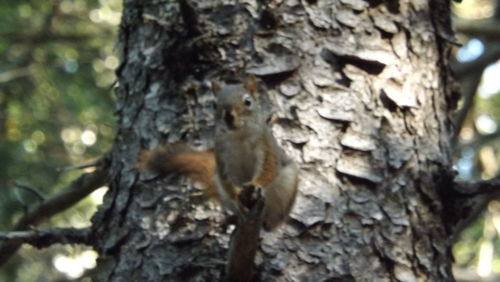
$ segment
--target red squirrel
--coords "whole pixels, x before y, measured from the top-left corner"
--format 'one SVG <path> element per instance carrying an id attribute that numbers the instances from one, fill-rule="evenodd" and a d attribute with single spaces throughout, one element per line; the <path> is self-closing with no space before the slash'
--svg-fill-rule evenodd
<path id="1" fill-rule="evenodd" d="M 241 202 L 238 196 L 241 190 L 250 185 L 261 188 L 264 199 L 263 225 L 266 230 L 271 230 L 275 228 L 286 219 L 293 205 L 297 191 L 299 169 L 296 163 L 281 149 L 273 135 L 269 125 L 268 116 L 257 88 L 257 83 L 254 76 L 249 76 L 243 84 L 231 84 L 221 87 L 212 82 L 214 92 L 217 98 L 215 120 L 215 149 L 207 151 L 197 151 L 184 144 L 170 144 L 148 151 L 143 151 L 139 158 L 138 168 L 162 174 L 175 173 L 183 174 L 200 183 L 205 189 L 206 194 L 212 196 L 217 194 L 223 206 L 239 216 L 244 216 L 248 210 Z"/>
<path id="2" fill-rule="evenodd" d="M 202 184 L 205 189 L 205 194 L 218 197 L 223 206 L 233 212 L 237 217 L 238 221 L 231 238 L 226 273 L 228 281 L 242 281 L 246 282 L 254 280 L 252 267 L 259 244 L 259 234 L 262 225 L 268 231 L 275 228 L 286 219 L 293 205 L 297 191 L 299 169 L 297 165 L 279 146 L 271 131 L 270 124 L 265 106 L 257 90 L 257 83 L 254 76 L 249 76 L 243 84 L 231 84 L 221 88 L 213 82 L 212 87 L 217 99 L 215 118 L 215 149 L 207 151 L 197 151 L 185 144 L 178 143 L 165 145 L 149 151 L 142 151 L 137 165 L 140 170 L 147 170 L 161 174 L 180 173 Z M 254 199 L 254 191 L 258 191 L 258 199 Z"/>

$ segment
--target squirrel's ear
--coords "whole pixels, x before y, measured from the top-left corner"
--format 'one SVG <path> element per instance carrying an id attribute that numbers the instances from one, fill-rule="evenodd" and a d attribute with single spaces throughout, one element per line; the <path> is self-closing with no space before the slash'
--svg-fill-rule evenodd
<path id="1" fill-rule="evenodd" d="M 215 81 L 211 81 L 211 87 L 214 94 L 215 95 L 217 95 L 220 90 L 221 90 L 221 86 Z"/>
<path id="2" fill-rule="evenodd" d="M 249 91 L 249 93 L 253 95 L 254 97 L 257 93 L 257 83 L 255 75 L 251 74 L 246 79 L 244 85 L 245 89 Z"/>

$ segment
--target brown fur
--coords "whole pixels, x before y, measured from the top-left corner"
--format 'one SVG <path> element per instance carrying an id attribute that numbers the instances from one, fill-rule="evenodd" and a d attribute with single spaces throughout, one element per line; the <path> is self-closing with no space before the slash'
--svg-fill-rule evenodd
<path id="1" fill-rule="evenodd" d="M 215 160 L 213 151 L 204 151 L 206 152 L 197 151 L 184 144 L 172 144 L 164 145 L 155 149 L 141 152 L 137 164 L 137 168 L 141 171 L 149 171 L 163 175 L 171 173 L 175 173 L 182 174 L 201 184 L 205 188 L 207 196 L 216 196 L 216 191 L 214 184 Z"/>
<path id="2" fill-rule="evenodd" d="M 247 89 L 252 96 L 256 97 L 257 87 L 256 77 L 254 75 L 249 75 L 245 81 L 244 85 L 245 89 Z"/>
<path id="3" fill-rule="evenodd" d="M 253 182 L 256 185 L 263 188 L 267 188 L 274 180 L 278 174 L 278 160 L 276 154 L 273 150 L 270 140 L 266 139 L 265 142 L 265 155 L 263 164 L 258 176 Z"/>

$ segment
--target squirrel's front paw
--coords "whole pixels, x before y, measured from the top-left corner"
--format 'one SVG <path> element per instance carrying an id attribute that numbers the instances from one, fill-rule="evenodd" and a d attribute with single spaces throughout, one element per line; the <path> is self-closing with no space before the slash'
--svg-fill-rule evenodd
<path id="1" fill-rule="evenodd" d="M 265 199 L 262 193 L 262 188 L 257 186 L 250 185 L 243 186 L 239 195 L 238 196 L 238 200 L 245 217 L 249 218 L 257 216 L 261 214 L 264 208 L 265 203 Z"/>

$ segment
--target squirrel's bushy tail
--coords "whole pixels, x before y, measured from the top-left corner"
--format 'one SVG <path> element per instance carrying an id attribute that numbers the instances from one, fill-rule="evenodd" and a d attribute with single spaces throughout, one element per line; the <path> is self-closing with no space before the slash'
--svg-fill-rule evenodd
<path id="1" fill-rule="evenodd" d="M 137 164 L 137 168 L 142 171 L 148 171 L 164 175 L 172 173 L 182 174 L 203 185 L 206 190 L 205 192 L 211 196 L 215 191 L 214 183 L 215 163 L 215 159 L 213 151 L 197 151 L 184 144 L 176 143 L 161 146 L 152 150 L 147 150 L 140 153 Z"/>

